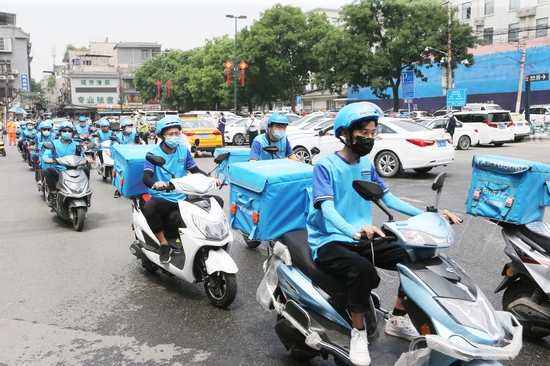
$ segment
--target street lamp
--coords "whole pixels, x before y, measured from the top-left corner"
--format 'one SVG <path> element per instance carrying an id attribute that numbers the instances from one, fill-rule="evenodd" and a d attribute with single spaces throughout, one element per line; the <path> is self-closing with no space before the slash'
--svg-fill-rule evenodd
<path id="1" fill-rule="evenodd" d="M 226 17 L 235 19 L 235 48 L 234 69 L 235 78 L 234 87 L 234 112 L 237 116 L 237 20 L 240 19 L 245 19 L 248 17 L 244 15 L 234 16 L 236 15 L 231 15 L 227 14 Z"/>

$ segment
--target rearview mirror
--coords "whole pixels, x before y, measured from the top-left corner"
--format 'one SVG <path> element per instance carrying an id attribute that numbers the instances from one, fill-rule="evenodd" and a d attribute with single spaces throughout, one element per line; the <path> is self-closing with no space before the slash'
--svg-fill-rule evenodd
<path id="1" fill-rule="evenodd" d="M 320 149 L 315 146 L 311 149 L 311 152 L 312 156 L 318 155 L 320 153 Z"/>
<path id="2" fill-rule="evenodd" d="M 352 185 L 355 190 L 360 196 L 366 200 L 370 201 L 374 201 L 376 199 L 381 199 L 384 194 L 382 187 L 378 184 L 374 182 L 366 180 L 361 180 L 357 179 L 354 180 Z"/>
<path id="3" fill-rule="evenodd" d="M 446 172 L 440 172 L 442 173 L 438 174 L 434 181 L 432 185 L 432 190 L 435 191 L 439 190 L 443 187 L 446 175 Z"/>
<path id="4" fill-rule="evenodd" d="M 97 134 L 93 134 L 92 137 L 97 138 L 99 138 L 99 135 Z"/>
<path id="5" fill-rule="evenodd" d="M 196 140 L 195 138 L 194 145 L 198 147 L 200 144 L 200 139 L 197 138 Z"/>
<path id="6" fill-rule="evenodd" d="M 164 158 L 160 156 L 152 155 L 146 155 L 146 160 L 152 164 L 156 166 L 163 166 L 166 162 Z"/>
<path id="7" fill-rule="evenodd" d="M 219 164 L 222 163 L 225 159 L 226 161 L 227 157 L 231 154 L 228 152 L 218 155 L 214 160 L 215 165 L 216 164 Z"/>
<path id="8" fill-rule="evenodd" d="M 270 154 L 276 154 L 279 150 L 279 148 L 277 146 L 273 145 L 269 145 L 264 147 L 263 146 L 263 150 Z"/>
<path id="9" fill-rule="evenodd" d="M 111 136 L 108 138 L 112 141 L 117 142 L 118 140 L 116 136 Z"/>
<path id="10" fill-rule="evenodd" d="M 53 144 L 50 143 L 50 142 L 46 142 L 41 145 L 46 149 L 51 150 L 53 150 Z"/>

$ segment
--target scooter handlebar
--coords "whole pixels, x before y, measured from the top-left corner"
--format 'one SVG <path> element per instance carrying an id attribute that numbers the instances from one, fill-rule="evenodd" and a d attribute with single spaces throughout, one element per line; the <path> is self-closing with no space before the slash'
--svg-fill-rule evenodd
<path id="1" fill-rule="evenodd" d="M 375 233 L 373 238 L 372 240 L 373 244 L 380 244 L 386 242 L 392 242 L 397 240 L 397 238 L 393 235 L 386 235 L 385 237 L 381 237 L 377 234 Z M 366 233 L 362 231 L 360 240 L 367 240 L 368 238 Z"/>

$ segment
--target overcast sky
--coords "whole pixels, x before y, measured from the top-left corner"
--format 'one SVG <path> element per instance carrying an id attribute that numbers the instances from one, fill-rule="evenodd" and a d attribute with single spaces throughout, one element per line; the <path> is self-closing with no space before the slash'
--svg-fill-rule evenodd
<path id="1" fill-rule="evenodd" d="M 274 0 L 108 0 L 11 0 L 3 3 L 1 11 L 16 14 L 16 24 L 30 35 L 33 59 L 31 66 L 31 75 L 37 82 L 43 78 L 42 70 L 51 70 L 53 62 L 52 47 L 56 48 L 55 64 L 60 64 L 67 44 L 72 44 L 77 47 L 88 46 L 90 41 L 103 42 L 108 36 L 109 42 L 158 42 L 164 48 L 175 48 L 185 50 L 204 45 L 204 39 L 209 39 L 227 34 L 234 37 L 234 19 L 225 18 L 225 14 L 246 15 L 248 19 L 238 20 L 238 28 L 249 26 L 260 17 L 260 13 L 276 4 Z M 337 9 L 353 0 L 296 0 L 292 2 L 282 0 L 281 4 L 301 7 L 302 11 L 308 11 L 319 7 L 333 9 Z"/>

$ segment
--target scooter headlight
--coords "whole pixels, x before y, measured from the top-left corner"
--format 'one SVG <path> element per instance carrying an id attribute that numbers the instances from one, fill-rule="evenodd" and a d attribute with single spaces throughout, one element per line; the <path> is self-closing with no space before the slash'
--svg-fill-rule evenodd
<path id="1" fill-rule="evenodd" d="M 438 297 L 436 299 L 438 302 L 458 324 L 480 330 L 489 335 L 494 341 L 498 341 L 504 336 L 499 323 L 496 318 L 494 309 L 483 293 L 478 288 L 477 295 L 477 301 L 472 301 L 459 299 Z"/>
<path id="2" fill-rule="evenodd" d="M 194 215 L 193 216 L 193 221 L 195 225 L 207 239 L 218 240 L 222 240 L 226 238 L 229 234 L 228 224 L 227 224 L 223 212 L 221 212 L 218 221 L 214 222 L 209 221 Z"/>
<path id="3" fill-rule="evenodd" d="M 450 235 L 446 237 L 440 237 L 429 234 L 421 231 L 408 229 L 400 229 L 399 232 L 403 238 L 405 242 L 412 244 L 424 245 L 433 246 L 439 246 L 450 245 L 454 240 L 454 235 L 452 232 L 452 230 Z"/>

